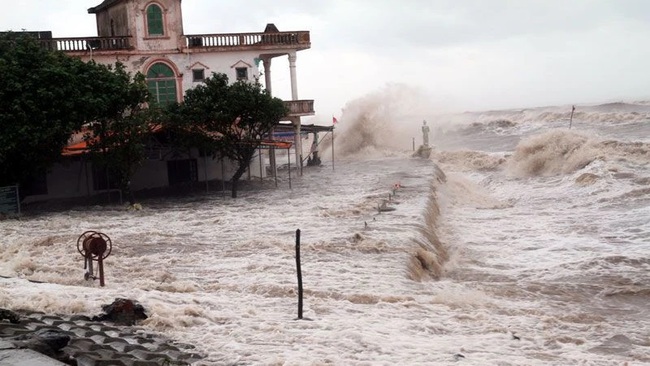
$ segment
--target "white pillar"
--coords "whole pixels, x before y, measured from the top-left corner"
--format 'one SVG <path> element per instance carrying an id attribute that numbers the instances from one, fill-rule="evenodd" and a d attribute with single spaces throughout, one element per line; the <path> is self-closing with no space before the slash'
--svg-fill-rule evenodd
<path id="1" fill-rule="evenodd" d="M 296 160 L 300 175 L 302 175 L 302 152 L 301 129 L 301 122 L 300 117 L 293 117 L 292 121 L 295 131 L 295 140 Z M 292 100 L 298 100 L 297 80 L 296 73 L 296 55 L 295 51 L 289 53 L 289 60 L 290 72 L 291 84 Z"/>
<path id="2" fill-rule="evenodd" d="M 264 73 L 266 90 L 270 93 L 268 94 L 272 94 L 271 70 L 271 59 L 269 58 L 264 58 L 263 61 Z"/>
<path id="3" fill-rule="evenodd" d="M 298 100 L 297 80 L 296 73 L 296 55 L 295 51 L 290 53 L 289 54 L 289 58 L 290 74 L 291 84 L 292 100 Z"/>
<path id="4" fill-rule="evenodd" d="M 294 127 L 294 131 L 295 135 L 294 143 L 296 159 L 296 163 L 299 170 L 299 174 L 302 175 L 302 149 L 301 128 L 301 124 L 300 117 L 291 117 L 291 121 Z"/>
<path id="5" fill-rule="evenodd" d="M 271 66 L 271 57 L 264 57 L 262 60 L 264 69 L 265 87 L 269 94 L 272 95 L 272 89 Z M 276 159 L 275 148 L 271 147 L 268 152 L 269 156 L 269 160 L 270 166 L 274 176 L 275 177 L 277 173 Z M 273 138 L 274 130 L 273 128 L 271 131 L 271 138 Z"/>

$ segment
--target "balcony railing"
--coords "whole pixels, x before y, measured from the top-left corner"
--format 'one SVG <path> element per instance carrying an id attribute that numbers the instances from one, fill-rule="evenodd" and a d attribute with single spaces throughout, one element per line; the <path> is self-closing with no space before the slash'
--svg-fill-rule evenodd
<path id="1" fill-rule="evenodd" d="M 308 48 L 310 45 L 310 36 L 309 31 L 297 31 L 295 32 L 259 33 L 243 33 L 221 34 L 189 35 L 186 36 L 186 46 L 190 48 L 229 47 L 264 46 L 302 46 Z"/>
<path id="2" fill-rule="evenodd" d="M 114 50 L 125 50 L 131 48 L 130 36 L 121 36 L 119 37 L 94 37 L 72 38 L 63 38 L 43 39 L 39 40 L 42 46 L 50 50 L 55 50 L 67 52 L 74 52 L 87 51 L 91 48 L 93 51 Z"/>
<path id="3" fill-rule="evenodd" d="M 292 100 L 283 102 L 289 111 L 288 117 L 300 116 L 311 115 L 315 114 L 314 107 L 314 100 Z"/>
<path id="4" fill-rule="evenodd" d="M 234 33 L 218 34 L 188 35 L 184 37 L 186 47 L 193 49 L 220 48 L 255 48 L 266 47 L 289 48 L 305 49 L 310 47 L 310 31 L 297 31 L 295 32 L 257 33 Z M 91 37 L 40 39 L 39 41 L 46 49 L 68 52 L 80 52 L 87 51 L 91 48 L 98 51 L 107 50 L 127 50 L 132 48 L 131 36 L 114 37 Z"/>

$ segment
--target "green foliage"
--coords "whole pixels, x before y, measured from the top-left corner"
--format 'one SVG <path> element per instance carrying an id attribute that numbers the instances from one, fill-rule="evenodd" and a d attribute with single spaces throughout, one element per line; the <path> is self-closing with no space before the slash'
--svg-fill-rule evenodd
<path id="1" fill-rule="evenodd" d="M 145 157 L 145 147 L 157 122 L 165 121 L 166 129 L 176 138 L 176 142 L 188 147 L 197 147 L 237 162 L 239 167 L 232 178 L 233 197 L 236 197 L 238 181 L 248 167 L 261 141 L 287 112 L 283 102 L 273 97 L 258 84 L 240 81 L 230 84 L 225 74 L 215 74 L 198 87 L 188 91 L 183 104 L 167 106 L 165 112 L 157 106 L 142 108 L 148 97 L 148 90 L 144 75 L 138 73 L 132 77 L 121 64 L 106 66 L 70 57 L 61 52 L 46 50 L 38 41 L 23 33 L 2 33 L 0 37 L 0 152 L 0 185 L 8 185 L 27 181 L 43 172 L 60 159 L 62 150 L 73 133 L 84 130 L 94 163 L 104 167 L 118 176 L 120 186 L 132 201 L 128 182 Z"/>
<path id="2" fill-rule="evenodd" d="M 144 75 L 138 73 L 132 78 L 123 65 L 119 62 L 114 65 L 109 65 L 97 64 L 93 61 L 86 64 L 89 70 L 85 72 L 80 73 L 84 79 L 83 87 L 87 95 L 87 107 L 88 111 L 91 115 L 88 121 L 111 121 L 120 118 L 126 113 L 140 109 L 141 104 L 146 102 L 149 94 Z"/>
<path id="3" fill-rule="evenodd" d="M 237 183 L 248 167 L 263 137 L 267 135 L 288 112 L 282 100 L 273 97 L 258 83 L 249 83 L 241 80 L 229 85 L 227 75 L 215 73 L 202 84 L 186 92 L 184 103 L 176 109 L 171 124 L 172 128 L 185 136 L 184 141 L 221 157 L 225 157 L 237 162 L 238 167 L 231 180 L 233 197 L 237 196 Z"/>
<path id="4" fill-rule="evenodd" d="M 148 92 L 144 75 L 138 74 L 132 78 L 123 65 L 118 63 L 114 67 L 88 62 L 43 48 L 36 40 L 23 33 L 5 33 L 0 36 L 0 74 L 2 78 L 0 85 L 0 185 L 25 182 L 43 172 L 61 158 L 61 152 L 73 133 L 81 130 L 85 123 L 90 122 L 90 129 L 83 128 L 93 153 L 94 162 L 105 166 L 119 175 L 121 186 L 128 187 L 128 181 L 136 168 L 144 158 L 144 143 L 152 126 L 149 122 L 160 114 L 157 109 L 143 111 L 140 106 L 147 100 Z"/>
<path id="5" fill-rule="evenodd" d="M 117 63 L 114 69 L 110 66 L 98 65 L 97 72 L 94 76 L 96 102 L 93 106 L 93 111 L 96 116 L 85 136 L 89 146 L 93 163 L 105 168 L 118 178 L 119 187 L 128 198 L 131 204 L 135 203 L 130 187 L 130 179 L 145 158 L 145 147 L 152 133 L 161 119 L 161 110 L 154 106 L 150 108 L 142 108 L 149 95 L 145 79 L 141 73 L 137 73 L 133 79 L 121 63 Z"/>
<path id="6" fill-rule="evenodd" d="M 2 78 L 0 85 L 0 185 L 22 182 L 42 172 L 58 159 L 72 132 L 79 129 L 92 114 L 89 104 L 93 97 L 84 86 L 92 67 L 77 59 L 68 57 L 62 53 L 49 51 L 42 48 L 37 41 L 26 35 L 19 33 L 5 33 L 0 35 L 0 74 Z"/>
<path id="7" fill-rule="evenodd" d="M 118 179 L 118 186 L 129 201 L 131 205 L 135 204 L 135 200 L 130 188 L 130 179 L 145 159 L 146 147 L 153 132 L 157 127 L 161 118 L 159 109 L 153 107 L 148 109 L 136 109 L 111 121 L 97 122 L 93 124 L 93 129 L 99 138 L 95 138 L 90 135 L 87 136 L 93 164 L 106 168 Z"/>

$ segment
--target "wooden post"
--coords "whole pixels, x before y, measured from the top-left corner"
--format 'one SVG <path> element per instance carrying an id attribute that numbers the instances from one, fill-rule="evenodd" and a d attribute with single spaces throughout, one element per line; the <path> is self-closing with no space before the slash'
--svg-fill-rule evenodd
<path id="1" fill-rule="evenodd" d="M 221 162 L 221 172 L 222 190 L 222 197 L 225 198 L 225 171 L 224 160 L 222 156 L 220 160 Z"/>
<path id="2" fill-rule="evenodd" d="M 334 170 L 334 137 L 334 129 L 332 129 L 331 149 L 332 151 L 332 168 L 334 172 Z"/>
<path id="3" fill-rule="evenodd" d="M 302 276 L 301 272 L 300 249 L 300 229 L 296 229 L 296 264 L 297 268 L 298 290 L 298 319 L 303 319 L 303 297 Z"/>
<path id="4" fill-rule="evenodd" d="M 292 188 L 291 185 L 291 173 L 290 156 L 290 148 L 287 149 L 288 159 L 288 163 L 289 181 L 289 185 L 290 189 Z"/>
<path id="5" fill-rule="evenodd" d="M 108 202 L 110 204 L 112 203 L 111 196 L 110 181 L 110 177 L 108 167 L 106 167 L 105 171 L 107 182 L 107 186 Z"/>
<path id="6" fill-rule="evenodd" d="M 208 177 L 207 169 L 208 165 L 207 157 L 207 153 L 204 152 L 204 173 L 205 185 L 206 193 L 208 193 L 209 192 Z"/>
<path id="7" fill-rule="evenodd" d="M 569 129 L 571 129 L 572 124 L 572 120 L 575 109 L 575 104 L 574 106 L 573 104 L 572 109 L 570 117 L 570 124 Z"/>
<path id="8" fill-rule="evenodd" d="M 273 174 L 276 189 L 278 187 L 277 172 L 276 158 L 275 151 L 275 146 L 272 146 L 270 152 L 270 157 L 271 167 Z"/>
<path id="9" fill-rule="evenodd" d="M 86 189 L 87 197 L 90 197 L 90 187 L 89 183 L 90 183 L 89 177 L 88 166 L 87 161 L 83 155 L 82 156 L 82 160 L 84 165 L 86 184 Z"/>
<path id="10" fill-rule="evenodd" d="M 260 172 L 260 181 L 263 181 L 263 166 L 262 155 L 262 151 L 261 147 L 259 148 L 258 149 L 259 158 Z"/>

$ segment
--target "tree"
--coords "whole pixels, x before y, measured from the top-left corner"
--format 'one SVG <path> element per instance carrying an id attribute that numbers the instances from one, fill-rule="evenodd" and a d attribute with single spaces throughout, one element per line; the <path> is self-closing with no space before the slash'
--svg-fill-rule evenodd
<path id="1" fill-rule="evenodd" d="M 230 85 L 226 74 L 215 74 L 205 80 L 205 83 L 187 91 L 184 102 L 179 109 L 180 118 L 175 119 L 177 130 L 182 130 L 194 137 L 189 140 L 207 151 L 213 151 L 221 157 L 227 158 L 237 163 L 237 169 L 231 178 L 232 198 L 237 198 L 238 181 L 249 167 L 257 149 L 261 144 L 262 138 L 268 135 L 275 125 L 287 114 L 287 110 L 282 100 L 272 97 L 258 82 L 254 83 L 238 81 Z"/>
<path id="2" fill-rule="evenodd" d="M 90 149 L 93 163 L 104 168 L 109 173 L 117 178 L 118 187 L 128 199 L 131 205 L 135 204 L 135 199 L 130 188 L 130 179 L 145 158 L 145 146 L 152 132 L 160 122 L 161 112 L 158 107 L 144 108 L 144 104 L 148 98 L 149 94 L 144 75 L 138 73 L 132 78 L 122 63 L 118 63 L 114 66 L 96 65 L 95 72 L 87 75 L 93 79 L 94 95 L 98 98 L 94 100 L 93 109 L 97 117 L 90 125 L 85 137 Z"/>
<path id="3" fill-rule="evenodd" d="M 80 129 L 83 123 L 90 118 L 93 112 L 89 103 L 93 96 L 84 84 L 84 77 L 91 67 L 78 59 L 71 58 L 62 53 L 45 50 L 37 41 L 25 33 L 15 33 L 10 32 L 0 34 L 0 74 L 2 78 L 0 85 L 0 185 L 26 182 L 44 172 L 61 157 L 61 152 L 73 132 Z"/>
<path id="4" fill-rule="evenodd" d="M 143 110 L 141 105 L 147 100 L 148 92 L 144 76 L 139 74 L 132 78 L 118 62 L 115 67 L 97 64 L 92 61 L 87 63 L 59 52 L 46 50 L 27 33 L 9 33 L 0 34 L 0 74 L 2 78 L 0 85 L 0 185 L 28 182 L 44 172 L 61 158 L 61 152 L 74 132 L 84 130 L 91 150 L 94 163 L 103 166 L 117 175 L 120 187 L 133 204 L 128 182 L 135 170 L 144 158 L 144 143 L 152 126 L 149 121 L 157 119 L 159 109 Z"/>
<path id="5" fill-rule="evenodd" d="M 160 126 L 161 113 L 160 109 L 154 107 L 143 109 L 138 109 L 107 123 L 94 123 L 93 128 L 96 134 L 88 135 L 89 146 L 93 163 L 105 169 L 109 175 L 115 177 L 118 188 L 127 199 L 131 205 L 135 204 L 135 198 L 131 190 L 130 183 L 132 177 L 145 159 L 146 148 L 153 133 Z"/>

